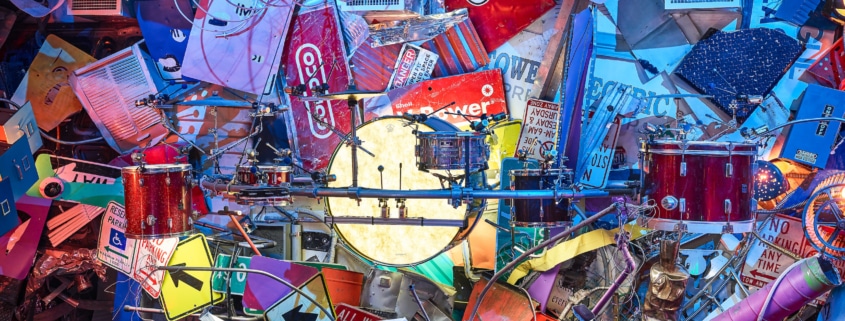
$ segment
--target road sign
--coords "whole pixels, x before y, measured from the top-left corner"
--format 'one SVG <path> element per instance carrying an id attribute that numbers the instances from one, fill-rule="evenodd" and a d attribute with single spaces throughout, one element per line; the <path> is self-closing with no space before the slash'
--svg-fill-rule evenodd
<path id="1" fill-rule="evenodd" d="M 329 316 L 310 300 L 304 297 L 298 292 L 293 292 L 275 304 L 265 311 L 265 319 L 269 321 L 330 321 L 333 316 Z M 331 312 L 331 304 L 325 284 L 322 275 L 319 274 L 307 282 L 301 289 L 304 293 L 314 299 L 323 307 Z"/>
<path id="2" fill-rule="evenodd" d="M 266 276 L 255 273 L 251 273 L 247 275 L 247 282 L 242 302 L 244 306 L 252 309 L 265 310 L 289 294 L 293 290 Z M 320 272 L 316 268 L 270 258 L 260 257 L 253 257 L 250 264 L 250 269 L 265 271 L 287 281 L 296 287 L 300 287 Z"/>
<path id="3" fill-rule="evenodd" d="M 229 285 L 232 294 L 243 295 L 246 284 L 247 273 L 239 272 L 232 274 L 232 279 Z M 212 282 L 212 290 L 216 292 L 226 293 L 226 289 L 229 272 L 222 272 L 218 271 L 213 273 Z M 217 259 L 215 263 L 215 267 L 224 268 L 229 268 L 231 263 L 231 255 L 223 254 L 218 254 Z M 246 257 L 238 256 L 236 260 L 236 264 L 230 267 L 245 269 L 250 267 L 251 257 Z"/>
<path id="4" fill-rule="evenodd" d="M 165 273 L 161 286 L 160 300 L 165 311 L 165 316 L 168 321 L 172 321 L 202 310 L 206 306 L 221 302 L 225 296 L 211 291 L 211 271 L 192 271 L 180 270 Z M 206 238 L 203 234 L 195 234 L 179 243 L 169 262 L 168 266 L 209 267 L 214 266 Z"/>
<path id="5" fill-rule="evenodd" d="M 601 144 L 595 149 L 591 151 L 586 163 L 586 167 L 580 180 L 583 185 L 595 188 L 603 188 L 606 184 L 614 157 L 616 143 L 619 136 L 621 118 L 617 117 L 612 122 L 608 124 L 608 129 L 607 134 Z"/>
<path id="6" fill-rule="evenodd" d="M 345 304 L 341 303 L 335 307 L 336 321 L 372 321 L 383 320 L 379 316 L 361 309 Z"/>
<path id="7" fill-rule="evenodd" d="M 141 283 L 143 289 L 154 298 L 158 298 L 160 294 L 161 284 L 164 275 L 164 271 L 155 271 L 155 266 L 167 265 L 179 242 L 178 238 L 165 238 L 167 239 L 142 240 L 136 241 L 137 247 L 135 251 L 134 265 L 131 273 L 132 278 Z"/>
<path id="8" fill-rule="evenodd" d="M 105 212 L 102 217 L 98 247 L 97 258 L 105 264 L 131 277 L 135 254 L 136 240 L 126 238 L 125 234 L 126 220 L 124 207 L 116 202 L 110 202 L 107 207 Z"/>
<path id="9" fill-rule="evenodd" d="M 748 257 L 742 270 L 741 281 L 752 289 L 756 290 L 776 280 L 778 276 L 796 261 L 788 256 L 759 242 L 754 242 L 748 253 Z M 765 225 L 760 233 L 761 237 L 802 257 L 808 257 L 816 254 L 817 252 L 805 237 L 804 232 L 805 228 L 800 218 L 777 214 Z M 831 262 L 839 269 L 841 277 L 845 272 L 845 261 L 839 260 Z M 813 301 L 813 305 L 825 302 L 827 294 Z"/>
<path id="10" fill-rule="evenodd" d="M 524 150 L 528 152 L 527 157 L 532 159 L 543 160 L 543 153 L 550 149 L 554 149 L 554 141 L 556 136 L 559 119 L 560 104 L 539 100 L 529 99 L 526 106 L 524 119 L 517 146 L 517 151 Z"/>

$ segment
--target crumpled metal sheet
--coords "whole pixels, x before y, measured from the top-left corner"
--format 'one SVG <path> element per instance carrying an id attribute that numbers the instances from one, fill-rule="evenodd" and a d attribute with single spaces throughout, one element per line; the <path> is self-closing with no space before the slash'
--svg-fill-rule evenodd
<path id="1" fill-rule="evenodd" d="M 405 42 L 429 40 L 445 32 L 450 28 L 468 18 L 468 13 L 466 9 L 462 9 L 442 14 L 430 15 L 406 20 L 392 21 L 373 24 L 369 26 L 370 37 L 369 38 L 374 47 L 383 46 Z"/>
<path id="2" fill-rule="evenodd" d="M 537 0 L 533 1 L 517 0 L 487 0 L 483 1 L 471 0 L 444 0 L 447 11 L 465 8 L 469 11 L 469 17 L 475 25 L 483 44 L 488 51 L 493 51 L 510 39 L 555 6 L 555 0 Z"/>
<path id="3" fill-rule="evenodd" d="M 101 280 L 106 281 L 106 266 L 96 259 L 96 249 L 78 248 L 69 252 L 54 250 L 48 251 L 36 261 L 33 269 L 28 278 L 26 289 L 27 293 L 32 293 L 41 288 L 49 276 L 56 275 L 68 275 L 84 273 L 90 270 L 94 272 Z"/>

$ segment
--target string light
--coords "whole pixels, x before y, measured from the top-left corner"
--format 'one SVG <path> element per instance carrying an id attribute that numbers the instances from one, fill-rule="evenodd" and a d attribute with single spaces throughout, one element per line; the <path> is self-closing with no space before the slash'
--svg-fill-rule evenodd
<path id="1" fill-rule="evenodd" d="M 771 200 L 788 190 L 788 184 L 782 172 L 775 165 L 770 162 L 762 160 L 756 161 L 756 170 L 754 173 L 754 186 L 755 198 L 760 201 L 766 201 Z"/>

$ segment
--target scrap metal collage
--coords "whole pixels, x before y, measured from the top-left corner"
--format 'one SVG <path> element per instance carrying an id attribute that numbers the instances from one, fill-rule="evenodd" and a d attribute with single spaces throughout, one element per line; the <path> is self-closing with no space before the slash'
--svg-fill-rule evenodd
<path id="1" fill-rule="evenodd" d="M 315 321 L 780 320 L 845 321 L 845 54 L 845 1 L 831 0 L 0 0 L 0 321 L 175 321 Z"/>

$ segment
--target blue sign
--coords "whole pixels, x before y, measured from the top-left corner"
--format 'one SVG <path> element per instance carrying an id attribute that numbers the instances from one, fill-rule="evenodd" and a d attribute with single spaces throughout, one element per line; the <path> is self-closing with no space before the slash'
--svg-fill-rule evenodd
<path id="1" fill-rule="evenodd" d="M 125 250 L 126 246 L 126 238 L 124 233 L 113 228 L 111 228 L 111 233 L 110 231 L 109 243 L 110 245 L 120 249 L 121 250 Z"/>

